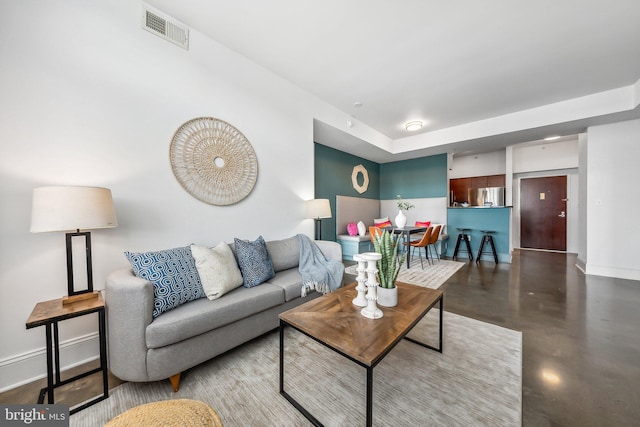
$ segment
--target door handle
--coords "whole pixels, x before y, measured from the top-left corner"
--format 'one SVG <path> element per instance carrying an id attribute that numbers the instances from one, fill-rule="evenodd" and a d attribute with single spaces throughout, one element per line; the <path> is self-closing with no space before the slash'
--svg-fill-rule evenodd
<path id="1" fill-rule="evenodd" d="M 566 216 L 566 215 L 565 211 L 562 211 L 558 216 L 558 217 L 565 218 Z"/>

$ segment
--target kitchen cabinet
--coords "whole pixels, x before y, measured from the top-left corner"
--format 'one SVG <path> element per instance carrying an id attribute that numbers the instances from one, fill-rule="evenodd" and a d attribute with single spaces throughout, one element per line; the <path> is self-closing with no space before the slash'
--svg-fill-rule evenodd
<path id="1" fill-rule="evenodd" d="M 460 178 L 456 179 L 450 179 L 450 192 L 452 193 L 452 197 L 451 202 L 455 202 L 460 203 L 468 201 L 467 191 L 471 186 L 471 178 Z"/>
<path id="2" fill-rule="evenodd" d="M 504 174 L 500 175 L 493 175 L 472 177 L 452 179 L 449 182 L 450 185 L 451 203 L 455 202 L 460 203 L 465 202 L 469 202 L 468 197 L 468 190 L 473 188 L 496 187 L 506 187 L 506 179 Z"/>
<path id="3" fill-rule="evenodd" d="M 506 187 L 506 179 L 504 174 L 500 175 L 491 175 L 486 177 L 487 179 L 487 183 L 486 187 Z"/>

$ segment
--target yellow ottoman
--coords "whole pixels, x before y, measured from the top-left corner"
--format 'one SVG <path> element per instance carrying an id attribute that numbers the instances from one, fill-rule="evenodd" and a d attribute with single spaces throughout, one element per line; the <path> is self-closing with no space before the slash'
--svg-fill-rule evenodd
<path id="1" fill-rule="evenodd" d="M 222 427 L 223 425 L 219 416 L 216 411 L 203 402 L 189 399 L 176 399 L 149 403 L 132 408 L 117 416 L 107 423 L 105 426 L 112 427 L 123 427 L 140 426 L 151 427 L 160 426 L 175 427 L 197 427 L 201 426 L 214 427 Z"/>

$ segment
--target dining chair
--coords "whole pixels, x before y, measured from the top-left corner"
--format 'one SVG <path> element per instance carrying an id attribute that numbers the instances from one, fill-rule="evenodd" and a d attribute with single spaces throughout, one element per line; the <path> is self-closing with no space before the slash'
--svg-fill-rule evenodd
<path id="1" fill-rule="evenodd" d="M 410 242 L 409 243 L 410 248 L 413 248 L 413 254 L 415 254 L 415 250 L 418 249 L 422 269 L 424 268 L 423 264 L 421 248 L 424 248 L 425 252 L 425 256 L 428 260 L 427 246 L 428 246 L 433 229 L 433 227 L 429 227 L 419 240 L 417 239 Z M 407 245 L 406 241 L 404 244 Z"/>
<path id="2" fill-rule="evenodd" d="M 429 237 L 429 241 L 425 250 L 426 253 L 428 249 L 429 253 L 431 253 L 431 250 L 432 246 L 436 254 L 438 261 L 440 260 L 440 256 L 437 250 L 436 244 L 438 240 L 441 230 L 442 226 L 441 225 L 437 225 L 432 231 Z M 433 254 L 430 258 L 434 259 Z M 427 257 L 428 259 L 428 255 L 427 253 Z"/>
<path id="3" fill-rule="evenodd" d="M 380 235 L 382 234 L 382 230 L 380 227 L 374 226 L 369 226 L 369 234 L 372 250 L 374 250 L 375 246 L 375 238 Z"/>

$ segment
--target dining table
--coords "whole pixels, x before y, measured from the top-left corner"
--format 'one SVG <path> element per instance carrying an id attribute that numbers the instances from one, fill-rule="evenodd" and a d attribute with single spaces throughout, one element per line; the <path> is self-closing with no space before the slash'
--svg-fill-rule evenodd
<path id="1" fill-rule="evenodd" d="M 411 268 L 410 267 L 410 247 L 409 245 L 411 241 L 410 236 L 412 234 L 423 233 L 427 231 L 427 227 L 411 226 L 406 226 L 402 228 L 395 227 L 391 226 L 388 226 L 381 229 L 394 234 L 402 234 L 405 242 L 406 242 L 406 248 L 407 252 L 406 261 L 407 269 Z"/>

